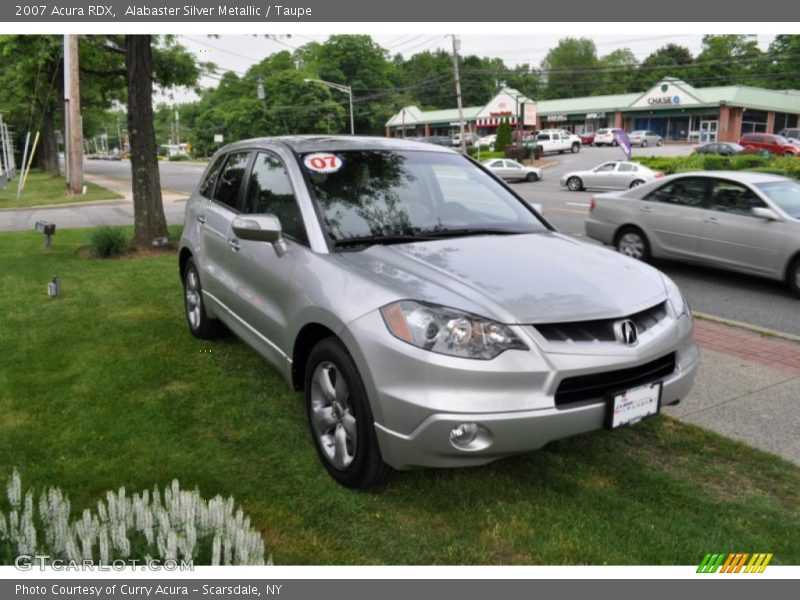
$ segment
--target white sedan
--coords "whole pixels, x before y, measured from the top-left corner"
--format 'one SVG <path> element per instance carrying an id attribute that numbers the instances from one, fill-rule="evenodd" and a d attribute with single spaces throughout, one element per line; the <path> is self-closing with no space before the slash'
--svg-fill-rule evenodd
<path id="1" fill-rule="evenodd" d="M 508 159 L 489 159 L 481 163 L 496 175 L 504 180 L 515 181 L 526 181 L 533 182 L 539 180 L 543 177 L 543 172 L 541 168 L 525 166 L 514 160 Z"/>
<path id="2" fill-rule="evenodd" d="M 590 170 L 570 172 L 562 176 L 560 182 L 562 187 L 565 187 L 571 191 L 579 191 L 587 188 L 608 190 L 627 189 L 661 178 L 664 174 L 637 163 L 625 161 L 611 161 L 602 164 Z"/>

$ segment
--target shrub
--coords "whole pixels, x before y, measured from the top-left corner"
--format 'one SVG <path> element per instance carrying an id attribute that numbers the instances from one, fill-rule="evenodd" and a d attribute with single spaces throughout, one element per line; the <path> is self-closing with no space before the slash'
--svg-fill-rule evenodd
<path id="1" fill-rule="evenodd" d="M 757 154 L 738 154 L 730 158 L 730 168 L 734 170 L 740 170 L 749 169 L 766 166 L 769 161 L 770 160 Z"/>
<path id="2" fill-rule="evenodd" d="M 703 170 L 721 170 L 726 169 L 729 163 L 729 160 L 722 156 L 715 154 L 708 154 L 703 156 Z"/>
<path id="3" fill-rule="evenodd" d="M 206 502 L 198 492 L 181 490 L 177 480 L 161 492 L 156 488 L 128 497 L 124 488 L 115 493 L 107 492 L 105 500 L 98 501 L 96 512 L 86 508 L 78 520 L 70 520 L 70 501 L 59 488 L 48 488 L 39 497 L 37 512 L 32 491 L 23 494 L 19 473 L 15 468 L 7 487 L 8 517 L 0 509 L 0 564 L 9 564 L 18 555 L 47 555 L 52 559 L 80 562 L 84 559 L 99 560 L 106 566 L 117 560 L 136 560 L 141 562 L 150 557 L 164 562 L 181 560 L 214 565 L 264 565 L 264 542 L 240 508 L 234 512 L 234 499 L 230 497 L 226 500 L 219 495 Z"/>
<path id="4" fill-rule="evenodd" d="M 118 256 L 124 254 L 130 246 L 130 242 L 124 230 L 120 228 L 110 227 L 103 227 L 98 229 L 91 234 L 89 245 L 91 255 L 96 258 L 109 258 Z"/>
<path id="5" fill-rule="evenodd" d="M 495 143 L 494 150 L 500 152 L 504 152 L 506 147 L 507 146 L 513 143 L 513 138 L 510 126 L 507 120 L 505 120 L 498 126 L 496 135 L 497 135 Z"/>
<path id="6" fill-rule="evenodd" d="M 168 160 L 172 162 L 179 161 L 186 161 L 191 160 L 190 156 L 186 154 L 176 154 L 168 157 Z"/>

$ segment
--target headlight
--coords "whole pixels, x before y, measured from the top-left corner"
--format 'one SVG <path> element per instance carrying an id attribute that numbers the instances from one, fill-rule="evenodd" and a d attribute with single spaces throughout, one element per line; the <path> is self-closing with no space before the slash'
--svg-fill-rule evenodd
<path id="1" fill-rule="evenodd" d="M 669 301 L 672 306 L 674 311 L 677 316 L 681 316 L 683 314 L 691 314 L 688 304 L 685 300 L 679 288 L 670 278 L 663 276 L 663 278 Z"/>
<path id="2" fill-rule="evenodd" d="M 529 350 L 527 345 L 514 334 L 509 327 L 482 317 L 454 309 L 413 301 L 406 300 L 393 303 L 381 308 L 381 313 L 388 329 L 396 337 L 408 343 L 423 349 L 443 354 L 466 358 L 489 360 L 509 349 Z"/>

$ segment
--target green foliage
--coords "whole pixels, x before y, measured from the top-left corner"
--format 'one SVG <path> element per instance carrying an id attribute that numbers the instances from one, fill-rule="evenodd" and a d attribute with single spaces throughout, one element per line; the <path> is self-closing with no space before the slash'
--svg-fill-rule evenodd
<path id="1" fill-rule="evenodd" d="M 643 60 L 639 72 L 640 88 L 642 92 L 665 77 L 684 77 L 688 68 L 694 61 L 691 51 L 686 47 L 671 43 L 658 49 Z"/>
<path id="2" fill-rule="evenodd" d="M 703 170 L 722 170 L 726 168 L 730 160 L 726 157 L 714 154 L 705 154 L 703 160 Z"/>
<path id="3" fill-rule="evenodd" d="M 762 55 L 755 35 L 704 35 L 703 40 L 703 48 L 695 60 L 696 66 L 691 69 L 685 77 L 687 82 L 702 87 L 712 85 L 719 85 L 719 81 L 736 83 L 742 85 L 764 85 L 764 78 L 759 76 L 765 71 L 765 64 L 758 60 Z"/>
<path id="4" fill-rule="evenodd" d="M 511 128 L 508 120 L 503 120 L 498 127 L 497 130 L 494 150 L 498 152 L 504 152 L 506 146 L 512 144 L 513 138 Z"/>
<path id="5" fill-rule="evenodd" d="M 173 162 L 180 162 L 192 160 L 192 157 L 186 154 L 176 154 L 168 157 L 168 161 Z"/>
<path id="6" fill-rule="evenodd" d="M 131 241 L 125 229 L 117 227 L 102 227 L 93 231 L 89 240 L 89 248 L 91 255 L 95 258 L 111 258 L 119 256 L 127 252 L 130 247 Z"/>
<path id="7" fill-rule="evenodd" d="M 730 159 L 730 168 L 733 170 L 742 170 L 765 166 L 769 161 L 769 157 L 764 157 L 758 154 L 743 153 L 743 154 L 734 155 Z"/>
<path id="8" fill-rule="evenodd" d="M 593 94 L 596 88 L 597 73 L 592 71 L 598 67 L 599 62 L 597 57 L 595 42 L 588 38 L 576 38 L 568 37 L 560 40 L 558 45 L 549 51 L 542 63 L 542 68 L 547 72 L 547 85 L 545 92 L 546 98 L 562 98 L 588 96 Z"/>
<path id="9" fill-rule="evenodd" d="M 784 175 L 800 179 L 800 160 L 794 157 L 772 156 L 767 157 L 751 154 L 742 154 L 731 157 L 715 155 L 692 154 L 687 156 L 669 157 L 636 157 L 635 161 L 652 169 L 668 174 L 698 170 L 747 170 Z"/>

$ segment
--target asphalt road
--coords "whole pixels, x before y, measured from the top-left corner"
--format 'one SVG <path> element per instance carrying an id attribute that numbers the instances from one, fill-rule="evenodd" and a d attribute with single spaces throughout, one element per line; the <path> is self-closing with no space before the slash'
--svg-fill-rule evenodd
<path id="1" fill-rule="evenodd" d="M 708 268 L 661 261 L 656 266 L 678 282 L 693 310 L 800 336 L 800 321 L 797 317 L 800 307 L 800 301 L 793 297 L 782 284 L 762 279 Z M 529 202 L 542 205 L 545 216 L 562 232 L 582 236 L 592 192 L 570 192 L 560 189 L 559 177 L 567 171 L 587 169 L 609 160 L 619 160 L 623 155 L 618 148 L 602 148 L 584 147 L 579 153 L 545 156 L 553 164 L 545 169 L 543 180 L 533 183 L 513 184 L 516 191 Z M 160 167 L 162 186 L 173 190 L 189 193 L 193 191 L 204 169 L 200 164 L 174 162 L 161 162 Z M 130 166 L 128 162 L 86 161 L 86 172 L 130 180 Z M 660 148 L 634 149 L 634 155 L 678 155 L 688 153 L 689 147 L 669 145 Z"/>

